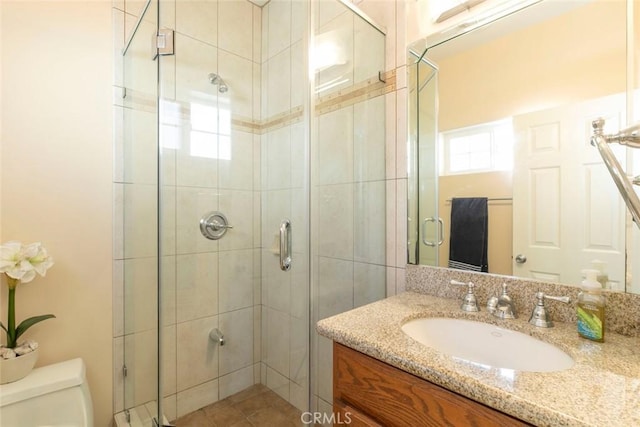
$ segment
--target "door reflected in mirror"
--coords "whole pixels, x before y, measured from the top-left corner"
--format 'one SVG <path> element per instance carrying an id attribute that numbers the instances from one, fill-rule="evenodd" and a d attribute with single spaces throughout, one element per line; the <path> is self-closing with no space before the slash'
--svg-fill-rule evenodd
<path id="1" fill-rule="evenodd" d="M 604 271 L 609 289 L 640 292 L 640 280 L 631 274 L 638 257 L 633 255 L 639 232 L 630 219 L 625 206 L 596 148 L 590 146 L 591 122 L 600 117 L 605 119 L 607 133 L 615 133 L 639 115 L 633 113 L 633 97 L 627 99 L 627 19 L 625 2 L 555 2 L 546 0 L 486 26 L 424 50 L 410 49 L 409 86 L 410 94 L 409 263 L 449 266 L 451 226 L 451 199 L 463 197 L 486 197 L 488 201 L 488 271 L 492 273 L 578 285 L 583 277 L 581 270 L 595 267 Z M 629 175 L 634 173 L 640 163 L 640 151 L 615 145 L 611 147 Z M 434 221 L 428 218 L 442 218 L 443 226 Z"/>

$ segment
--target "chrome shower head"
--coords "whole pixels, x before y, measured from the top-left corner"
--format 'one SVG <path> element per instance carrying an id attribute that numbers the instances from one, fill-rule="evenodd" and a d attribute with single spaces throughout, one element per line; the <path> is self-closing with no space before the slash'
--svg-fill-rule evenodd
<path id="1" fill-rule="evenodd" d="M 220 77 L 215 73 L 210 73 L 208 76 L 209 79 L 211 84 L 217 85 L 219 82 Z"/>
<path id="2" fill-rule="evenodd" d="M 220 93 L 224 93 L 228 91 L 228 87 L 224 81 L 218 74 L 214 73 L 210 73 L 208 76 L 210 83 L 214 85 L 218 85 L 218 90 Z"/>

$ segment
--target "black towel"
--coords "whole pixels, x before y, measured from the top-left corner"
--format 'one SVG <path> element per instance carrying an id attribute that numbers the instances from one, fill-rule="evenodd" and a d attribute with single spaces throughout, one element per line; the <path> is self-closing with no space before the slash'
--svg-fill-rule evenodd
<path id="1" fill-rule="evenodd" d="M 487 248 L 488 244 L 488 210 L 487 206 L 488 198 L 452 198 L 450 241 L 450 249 L 448 266 L 455 269 L 470 270 L 481 272 L 488 272 Z"/>

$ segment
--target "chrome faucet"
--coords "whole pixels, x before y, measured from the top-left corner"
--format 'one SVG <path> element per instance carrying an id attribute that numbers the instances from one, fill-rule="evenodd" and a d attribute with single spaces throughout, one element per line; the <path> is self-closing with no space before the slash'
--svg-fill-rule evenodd
<path id="1" fill-rule="evenodd" d="M 507 284 L 503 282 L 502 289 L 502 293 L 498 298 L 494 297 L 490 298 L 487 305 L 488 311 L 492 313 L 496 317 L 503 319 L 512 319 L 517 318 L 516 311 L 513 302 L 511 298 L 507 293 Z"/>
<path id="2" fill-rule="evenodd" d="M 533 310 L 530 318 L 529 323 L 538 327 L 548 328 L 553 326 L 553 323 L 547 311 L 544 303 L 545 299 L 563 302 L 563 303 L 567 304 L 571 301 L 569 297 L 563 297 L 549 296 L 540 291 L 536 293 L 536 304 Z"/>
<path id="3" fill-rule="evenodd" d="M 466 312 L 476 312 L 480 311 L 477 304 L 477 299 L 474 293 L 474 289 L 475 285 L 471 282 L 466 283 L 455 280 L 451 280 L 449 284 L 460 286 L 468 286 L 467 292 L 464 297 L 461 305 L 461 309 Z"/>

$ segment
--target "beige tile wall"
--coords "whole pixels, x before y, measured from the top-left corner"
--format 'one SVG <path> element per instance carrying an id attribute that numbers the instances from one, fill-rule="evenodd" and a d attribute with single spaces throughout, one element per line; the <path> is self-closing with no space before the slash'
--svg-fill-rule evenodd
<path id="1" fill-rule="evenodd" d="M 395 71 L 395 86 L 383 96 L 320 116 L 319 121 L 320 136 L 318 205 L 323 207 L 318 229 L 327 230 L 330 226 L 335 232 L 319 234 L 318 292 L 319 306 L 317 316 L 323 318 L 402 291 L 404 287 L 406 256 L 406 145 L 406 94 L 404 30 L 404 1 L 365 1 L 353 2 L 375 22 L 386 29 L 383 63 L 377 66 L 387 72 Z M 330 413 L 332 394 L 331 372 L 332 368 L 331 341 L 317 336 L 315 360 L 316 386 L 314 393 L 313 409 Z M 364 66 L 357 71 L 364 69 L 375 56 L 370 43 L 365 50 L 357 47 L 362 43 L 360 33 L 356 31 L 355 62 Z M 362 31 L 369 26 L 356 17 L 356 28 Z M 383 122 L 376 119 L 380 110 L 385 110 Z M 320 19 L 329 19 L 332 13 L 326 12 Z M 337 163 L 329 162 L 333 154 Z M 328 145 L 321 146 L 325 139 Z M 381 283 L 380 289 L 374 283 Z"/>
<path id="2" fill-rule="evenodd" d="M 393 295 L 404 290 L 406 257 L 406 222 L 407 132 L 406 46 L 408 37 L 419 37 L 415 35 L 407 35 L 412 20 L 419 20 L 415 12 L 425 1 L 420 2 L 362 0 L 354 2 L 362 11 L 386 29 L 385 66 L 386 71 L 395 70 L 396 80 L 395 90 L 385 95 L 386 120 L 385 124 L 386 142 L 385 162 L 386 178 L 386 244 L 387 294 Z"/>

